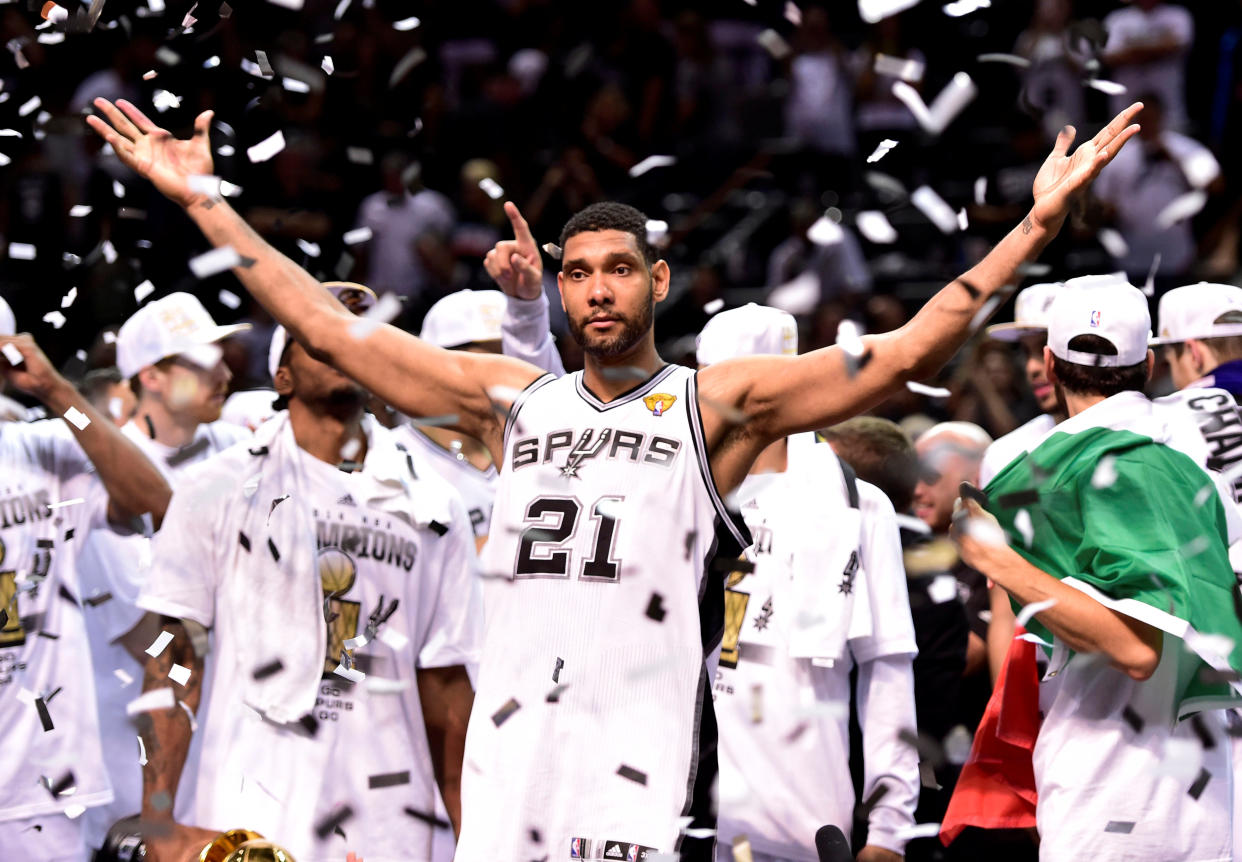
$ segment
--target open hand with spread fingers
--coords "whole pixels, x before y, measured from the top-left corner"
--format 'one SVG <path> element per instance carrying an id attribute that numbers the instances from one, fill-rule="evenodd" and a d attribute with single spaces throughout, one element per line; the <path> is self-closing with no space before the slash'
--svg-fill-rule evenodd
<path id="1" fill-rule="evenodd" d="M 1081 195 L 1100 172 L 1116 155 L 1127 141 L 1139 131 L 1139 125 L 1130 122 L 1143 108 L 1142 103 L 1136 102 L 1125 109 L 1089 141 L 1080 144 L 1071 155 L 1067 152 L 1076 135 L 1075 127 L 1067 125 L 1059 133 L 1052 151 L 1039 170 L 1033 184 L 1034 206 L 1029 217 L 1043 227 L 1053 231 L 1057 230 L 1067 215 L 1073 201 Z M 1023 229 L 1029 233 L 1030 225 L 1024 220 Z"/>
<path id="2" fill-rule="evenodd" d="M 204 111 L 195 119 L 193 136 L 184 140 L 176 138 L 168 131 L 159 127 L 139 109 L 128 101 L 120 100 L 115 104 L 98 97 L 93 103 L 104 117 L 92 115 L 86 118 L 88 125 L 109 143 L 125 165 L 152 182 L 161 193 L 185 208 L 207 199 L 207 195 L 190 188 L 190 176 L 213 174 L 213 163 L 208 136 L 214 111 Z"/>
<path id="3" fill-rule="evenodd" d="M 499 241 L 484 259 L 484 268 L 506 295 L 526 300 L 537 299 L 542 293 L 543 266 L 540 252 L 527 223 L 515 204 L 506 201 L 504 208 L 513 228 L 515 239 Z"/>

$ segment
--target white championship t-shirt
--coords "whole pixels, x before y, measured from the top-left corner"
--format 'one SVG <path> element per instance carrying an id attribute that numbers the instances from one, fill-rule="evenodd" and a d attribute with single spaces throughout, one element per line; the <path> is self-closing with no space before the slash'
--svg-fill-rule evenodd
<path id="1" fill-rule="evenodd" d="M 87 501 L 58 506 L 90 494 L 93 467 L 67 428 L 60 419 L 28 423 L 0 423 L 0 609 L 5 617 L 0 627 L 0 735 L 5 753 L 0 759 L 0 855 L 4 855 L 4 821 L 104 804 L 112 799 L 100 749 L 86 632 L 80 607 L 74 556 L 86 533 L 94 526 Z"/>
<path id="2" fill-rule="evenodd" d="M 298 450 L 317 535 L 317 578 L 331 619 L 324 651 L 324 673 L 314 714 L 319 727 L 312 738 L 299 728 L 268 723 L 245 705 L 246 684 L 257 670 L 252 637 L 237 625 L 255 594 L 245 571 L 221 571 L 221 550 L 237 540 L 202 527 L 216 524 L 213 513 L 170 510 L 159 539 L 201 563 L 169 568 L 157 557 L 154 576 L 144 585 L 139 604 L 151 610 L 189 616 L 212 629 L 213 641 L 199 763 L 185 767 L 198 780 L 190 787 L 183 781 L 176 808 L 178 820 L 214 828 L 247 827 L 286 847 L 301 862 L 339 862 L 351 851 L 371 862 L 421 862 L 429 857 L 432 827 L 428 823 L 436 790 L 416 683 L 416 669 L 460 665 L 477 660 L 480 612 L 473 570 L 473 541 L 464 507 L 449 486 L 420 476 L 420 486 L 451 497 L 452 518 L 446 534 L 415 528 L 387 512 L 363 508 L 360 479 Z M 346 641 L 364 634 L 370 617 L 388 612 L 396 604 L 391 616 L 379 625 L 378 636 L 352 652 L 366 679 L 356 684 L 334 674 Z M 354 813 L 320 839 L 314 829 L 346 806 Z M 219 482 L 211 460 L 186 481 Z M 197 593 L 210 598 L 191 609 L 187 599 Z"/>
<path id="3" fill-rule="evenodd" d="M 720 735 L 720 844 L 727 847 L 737 836 L 746 836 L 754 850 L 785 859 L 818 862 L 813 838 L 821 826 L 834 823 L 849 835 L 855 801 L 849 765 L 850 671 L 854 663 L 917 652 L 896 525 L 891 504 L 878 488 L 858 481 L 862 526 L 853 537 L 831 533 L 843 552 L 831 555 L 833 568 L 815 572 L 826 591 L 855 591 L 858 597 L 852 604 L 847 657 L 827 668 L 809 658 L 791 658 L 788 643 L 802 609 L 792 600 L 795 579 L 809 574 L 794 571 L 789 524 L 779 517 L 793 494 L 810 511 L 822 512 L 824 528 L 831 531 L 835 513 L 849 507 L 840 480 L 825 484 L 816 498 L 806 498 L 804 480 L 787 472 L 746 477 L 736 496 L 756 543 L 748 555 L 754 562 L 754 572 L 730 574 L 726 596 L 726 632 L 714 692 Z M 917 765 L 911 757 L 907 786 L 889 794 L 888 803 L 908 804 L 910 821 L 918 790 Z M 837 566 L 840 556 L 849 560 L 851 549 L 859 552 L 854 565 Z"/>
<path id="4" fill-rule="evenodd" d="M 140 534 L 122 534 L 110 529 L 97 529 L 86 535 L 78 565 L 86 624 L 94 667 L 95 685 L 104 758 L 114 794 L 112 803 L 89 810 L 84 817 L 89 845 L 100 848 L 110 826 L 119 819 L 138 813 L 141 809 L 142 777 L 136 727 L 126 712 L 126 705 L 142 693 L 143 668 L 117 640 L 127 634 L 145 613 L 135 605 L 150 556 L 150 539 Z M 250 436 L 246 429 L 223 422 L 200 425 L 189 445 L 176 449 L 153 440 L 141 423 L 133 419 L 120 431 L 138 447 L 175 490 L 178 477 L 188 468 Z"/>

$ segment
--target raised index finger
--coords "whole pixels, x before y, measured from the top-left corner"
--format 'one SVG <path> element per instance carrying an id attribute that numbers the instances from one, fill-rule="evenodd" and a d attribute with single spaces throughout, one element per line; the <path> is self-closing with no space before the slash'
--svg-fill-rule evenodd
<path id="1" fill-rule="evenodd" d="M 511 223 L 516 240 L 526 249 L 533 249 L 535 245 L 534 238 L 526 221 L 515 204 L 507 201 L 504 205 L 504 209 Z"/>
<path id="2" fill-rule="evenodd" d="M 1130 126 L 1132 120 L 1144 107 L 1143 103 L 1135 102 L 1115 116 L 1110 123 L 1098 132 L 1093 141 L 1097 148 L 1109 146 L 1115 138 Z"/>

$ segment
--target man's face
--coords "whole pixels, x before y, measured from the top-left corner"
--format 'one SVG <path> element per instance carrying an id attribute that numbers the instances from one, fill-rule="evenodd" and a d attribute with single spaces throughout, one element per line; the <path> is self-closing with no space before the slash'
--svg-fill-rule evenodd
<path id="1" fill-rule="evenodd" d="M 633 235 L 623 231 L 607 230 L 580 233 L 569 238 L 563 250 L 563 269 L 558 275 L 558 283 L 572 336 L 585 352 L 598 358 L 611 358 L 625 355 L 632 350 L 651 332 L 654 314 L 654 303 L 662 299 L 667 289 L 667 266 L 660 261 L 648 272 Z"/>
<path id="2" fill-rule="evenodd" d="M 362 407 L 369 395 L 361 386 L 332 367 L 311 357 L 300 344 L 291 341 L 275 381 L 278 394 L 306 403 L 329 404 L 347 408 Z"/>
<path id="3" fill-rule="evenodd" d="M 1164 349 L 1164 356 L 1169 365 L 1171 377 L 1176 390 L 1182 390 L 1203 376 L 1205 372 L 1197 354 L 1199 350 L 1192 350 L 1191 344 L 1185 343 L 1173 345 L 1167 345 Z"/>
<path id="4" fill-rule="evenodd" d="M 1054 413 L 1058 411 L 1058 402 L 1055 388 L 1047 378 L 1044 357 L 1044 350 L 1047 340 L 1046 332 L 1027 334 L 1019 340 L 1023 351 L 1025 376 L 1040 410 L 1044 413 Z"/>
<path id="5" fill-rule="evenodd" d="M 144 383 L 163 404 L 170 414 L 190 419 L 200 424 L 213 422 L 219 419 L 228 391 L 228 384 L 232 376 L 226 364 L 221 360 L 209 368 L 205 368 L 183 357 L 174 357 L 168 364 L 154 367 L 150 386 Z"/>
<path id="6" fill-rule="evenodd" d="M 972 454 L 977 448 L 951 434 L 939 434 L 934 437 L 920 439 L 916 446 L 920 462 L 920 478 L 915 488 L 913 500 L 913 513 L 936 534 L 947 533 L 951 522 L 954 502 L 959 495 L 959 484 L 964 481 L 978 482 L 979 459 Z"/>

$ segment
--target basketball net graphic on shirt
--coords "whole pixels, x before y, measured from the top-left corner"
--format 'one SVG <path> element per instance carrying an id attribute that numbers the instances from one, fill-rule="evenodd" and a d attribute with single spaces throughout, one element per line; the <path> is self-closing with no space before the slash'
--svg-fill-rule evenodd
<path id="1" fill-rule="evenodd" d="M 16 570 L 0 570 L 0 610 L 5 618 L 0 626 L 0 648 L 25 644 L 26 634 L 21 622 L 18 608 L 16 574 Z M 0 539 L 0 567 L 3 566 L 6 556 L 6 547 Z"/>
<path id="2" fill-rule="evenodd" d="M 345 641 L 357 636 L 360 613 L 360 603 L 340 599 L 352 588 L 357 576 L 357 564 L 349 554 L 336 547 L 326 547 L 319 550 L 317 557 L 317 565 L 325 598 L 325 614 L 327 621 L 327 640 L 324 664 L 324 676 L 331 676 L 340 662 Z"/>

